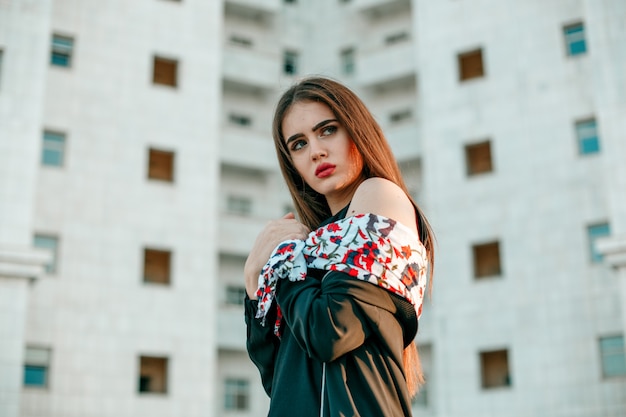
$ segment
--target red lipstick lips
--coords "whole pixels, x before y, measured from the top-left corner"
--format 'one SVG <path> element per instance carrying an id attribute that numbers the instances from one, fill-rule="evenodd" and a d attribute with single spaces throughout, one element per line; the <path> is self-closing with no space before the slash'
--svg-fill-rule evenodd
<path id="1" fill-rule="evenodd" d="M 335 165 L 327 163 L 322 163 L 317 167 L 315 171 L 315 175 L 319 178 L 323 178 L 328 176 L 332 174 L 333 173 L 335 169 Z"/>

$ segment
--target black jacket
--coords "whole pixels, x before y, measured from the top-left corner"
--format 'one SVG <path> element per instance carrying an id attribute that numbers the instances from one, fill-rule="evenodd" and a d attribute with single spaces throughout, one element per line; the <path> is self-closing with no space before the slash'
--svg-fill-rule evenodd
<path id="1" fill-rule="evenodd" d="M 271 399 L 269 417 L 292 416 L 319 417 L 322 406 L 324 416 L 334 417 L 343 416 L 377 417 L 386 416 L 411 416 L 411 405 L 403 370 L 402 354 L 404 347 L 413 340 L 417 331 L 417 320 L 414 308 L 410 303 L 373 284 L 359 280 L 339 272 L 310 270 L 306 280 L 295 282 L 280 279 L 276 299 L 283 312 L 282 338 L 278 339 L 273 333 L 276 310 L 275 305 L 269 310 L 265 327 L 255 317 L 257 302 L 249 299 L 245 300 L 245 318 L 247 326 L 247 348 L 250 357 L 260 371 L 263 386 Z M 344 210 L 324 223 L 337 220 L 345 215 Z"/>

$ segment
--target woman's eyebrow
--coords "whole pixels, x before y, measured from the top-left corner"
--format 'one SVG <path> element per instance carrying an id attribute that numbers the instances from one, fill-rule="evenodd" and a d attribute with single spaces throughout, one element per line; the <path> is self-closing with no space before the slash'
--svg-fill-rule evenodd
<path id="1" fill-rule="evenodd" d="M 315 125 L 312 129 L 313 132 L 326 125 L 333 122 L 336 122 L 336 119 L 328 119 L 323 121 L 322 121 Z"/>
<path id="2" fill-rule="evenodd" d="M 310 131 L 314 132 L 320 128 L 330 123 L 338 121 L 335 119 L 328 119 L 320 122 L 315 125 Z M 287 145 L 294 140 L 295 140 L 303 136 L 305 136 L 301 133 L 297 133 L 287 138 L 286 142 Z"/>

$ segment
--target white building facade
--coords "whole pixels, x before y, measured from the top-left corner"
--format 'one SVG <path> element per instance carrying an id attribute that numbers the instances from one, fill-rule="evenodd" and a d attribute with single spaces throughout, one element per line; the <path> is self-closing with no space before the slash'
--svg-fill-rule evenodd
<path id="1" fill-rule="evenodd" d="M 353 0 L 152 0 L 95 2 L 0 0 L 0 362 L 0 416 L 266 416 L 269 401 L 245 349 L 243 264 L 255 237 L 266 221 L 293 209 L 277 165 L 270 133 L 272 110 L 280 93 L 301 76 L 317 73 L 339 79 L 360 93 L 386 132 L 410 190 L 429 217 L 438 239 L 433 300 L 427 302 L 417 339 L 428 382 L 414 404 L 415 416 L 626 416 L 626 164 L 626 3 L 620 0 L 501 1 Z"/>
<path id="2" fill-rule="evenodd" d="M 0 3 L 0 46 L 2 53 L 0 142 L 3 150 L 1 253 L 44 246 L 55 256 L 43 274 L 32 271 L 19 289 L 16 278 L 3 272 L 0 282 L 2 305 L 0 415 L 4 417 L 31 416 L 101 416 L 170 415 L 203 416 L 212 413 L 217 353 L 215 347 L 217 302 L 214 280 L 217 262 L 217 199 L 219 184 L 219 111 L 221 100 L 221 36 L 223 6 L 220 2 L 136 1 L 78 2 L 76 1 L 4 1 Z M 30 264 L 35 265 L 39 252 L 31 251 Z M 5 334 L 11 336 L 11 349 L 5 349 Z M 14 347 L 17 336 L 21 336 L 17 355 Z"/>
<path id="3" fill-rule="evenodd" d="M 551 415 L 555 416 L 620 415 L 626 414 L 626 381 L 624 377 L 624 306 L 623 280 L 602 258 L 594 242 L 600 238 L 624 236 L 624 172 L 622 164 L 626 151 L 625 38 L 626 3 L 620 1 L 498 2 L 417 2 L 414 13 L 418 36 L 420 127 L 424 165 L 424 195 L 439 241 L 436 291 L 429 324 L 433 331 L 434 396 L 432 404 L 434 415 Z"/>

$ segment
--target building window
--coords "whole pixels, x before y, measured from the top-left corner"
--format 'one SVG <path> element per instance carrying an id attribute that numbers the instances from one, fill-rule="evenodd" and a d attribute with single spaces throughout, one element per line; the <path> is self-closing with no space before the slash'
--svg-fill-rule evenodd
<path id="1" fill-rule="evenodd" d="M 599 339 L 602 370 L 602 375 L 606 378 L 620 376 L 626 376 L 626 355 L 624 342 L 624 338 L 621 334 L 620 336 L 603 337 Z"/>
<path id="2" fill-rule="evenodd" d="M 169 285 L 171 281 L 171 251 L 152 249 L 146 248 L 144 251 L 144 260 L 143 281 L 149 283 Z"/>
<path id="3" fill-rule="evenodd" d="M 593 118 L 591 119 L 583 120 L 576 122 L 575 127 L 578 144 L 579 154 L 583 155 L 588 154 L 598 153 L 600 149 L 596 120 Z"/>
<path id="4" fill-rule="evenodd" d="M 465 146 L 465 154 L 467 175 L 470 176 L 492 172 L 493 170 L 492 157 L 490 141 L 486 141 L 484 142 L 469 144 Z"/>
<path id="5" fill-rule="evenodd" d="M 246 216 L 250 215 L 252 211 L 252 199 L 246 196 L 229 195 L 227 199 L 227 210 L 229 213 Z"/>
<path id="6" fill-rule="evenodd" d="M 225 380 L 224 387 L 225 394 L 224 395 L 224 408 L 228 411 L 241 411 L 248 410 L 250 393 L 249 382 L 244 379 L 238 379 L 230 378 Z"/>
<path id="7" fill-rule="evenodd" d="M 156 84 L 169 86 L 176 87 L 178 83 L 177 84 L 178 61 L 173 59 L 171 59 L 155 56 L 153 62 L 153 83 Z"/>
<path id="8" fill-rule="evenodd" d="M 575 24 L 569 25 L 563 27 L 563 31 L 566 47 L 566 51 L 568 56 L 573 56 L 583 54 L 585 54 L 587 49 L 586 46 L 584 26 L 582 22 L 580 22 Z"/>
<path id="9" fill-rule="evenodd" d="M 229 39 L 231 44 L 232 44 L 244 47 L 249 48 L 253 46 L 253 41 L 249 38 L 238 35 L 231 35 Z"/>
<path id="10" fill-rule="evenodd" d="M 73 46 L 74 42 L 72 38 L 64 36 L 53 34 L 52 40 L 50 61 L 51 65 L 63 67 L 71 67 L 72 62 Z"/>
<path id="11" fill-rule="evenodd" d="M 246 293 L 245 287 L 239 286 L 228 285 L 226 288 L 226 303 L 232 305 L 243 305 L 244 300 Z"/>
<path id="12" fill-rule="evenodd" d="M 65 134 L 57 132 L 44 131 L 43 136 L 41 165 L 62 167 L 64 164 L 66 138 Z"/>
<path id="13" fill-rule="evenodd" d="M 409 109 L 404 109 L 394 112 L 390 114 L 390 122 L 393 124 L 399 123 L 405 121 L 412 119 L 413 115 L 412 111 L 409 107 Z"/>
<path id="14" fill-rule="evenodd" d="M 342 71 L 345 75 L 351 75 L 355 73 L 355 48 L 347 48 L 342 50 L 340 54 L 340 58 Z"/>
<path id="15" fill-rule="evenodd" d="M 34 247 L 49 250 L 52 254 L 52 258 L 50 262 L 45 267 L 45 274 L 55 274 L 57 270 L 58 258 L 58 238 L 53 236 L 36 234 L 33 241 Z"/>
<path id="16" fill-rule="evenodd" d="M 150 147 L 149 152 L 148 175 L 149 179 L 171 182 L 174 180 L 174 152 L 154 149 Z"/>
<path id="17" fill-rule="evenodd" d="M 509 367 L 508 354 L 508 350 L 498 350 L 496 351 L 488 351 L 480 353 L 482 388 L 486 389 L 502 387 L 508 387 L 512 385 Z"/>
<path id="18" fill-rule="evenodd" d="M 298 66 L 298 53 L 293 51 L 285 51 L 283 61 L 284 59 L 284 73 L 290 75 L 296 75 Z"/>
<path id="19" fill-rule="evenodd" d="M 489 277 L 497 276 L 501 275 L 501 267 L 499 243 L 500 242 L 496 241 L 483 244 L 473 245 L 474 277 L 478 279 Z"/>
<path id="20" fill-rule="evenodd" d="M 24 369 L 23 382 L 24 386 L 31 387 L 46 388 L 49 384 L 49 374 L 51 353 L 50 349 L 37 347 L 26 347 L 24 365 Z"/>
<path id="21" fill-rule="evenodd" d="M 460 81 L 464 81 L 485 76 L 484 75 L 483 56 L 482 49 L 475 50 L 459 54 L 458 57 L 459 77 Z"/>
<path id="22" fill-rule="evenodd" d="M 229 113 L 229 121 L 231 124 L 240 126 L 247 127 L 251 126 L 252 122 L 252 118 L 251 117 L 246 115 L 240 114 L 231 113 L 230 115 Z"/>
<path id="23" fill-rule="evenodd" d="M 139 363 L 138 392 L 140 393 L 144 393 L 167 394 L 168 367 L 168 358 L 164 357 L 140 356 Z"/>
<path id="24" fill-rule="evenodd" d="M 601 263 L 603 260 L 603 255 L 597 250 L 596 245 L 597 240 L 600 238 L 606 237 L 610 235 L 610 228 L 608 223 L 597 224 L 588 226 L 587 229 L 589 248 L 591 260 L 594 263 Z"/>
<path id="25" fill-rule="evenodd" d="M 399 32 L 386 36 L 385 40 L 385 44 L 390 45 L 391 45 L 409 40 L 409 34 L 406 32 Z"/>

